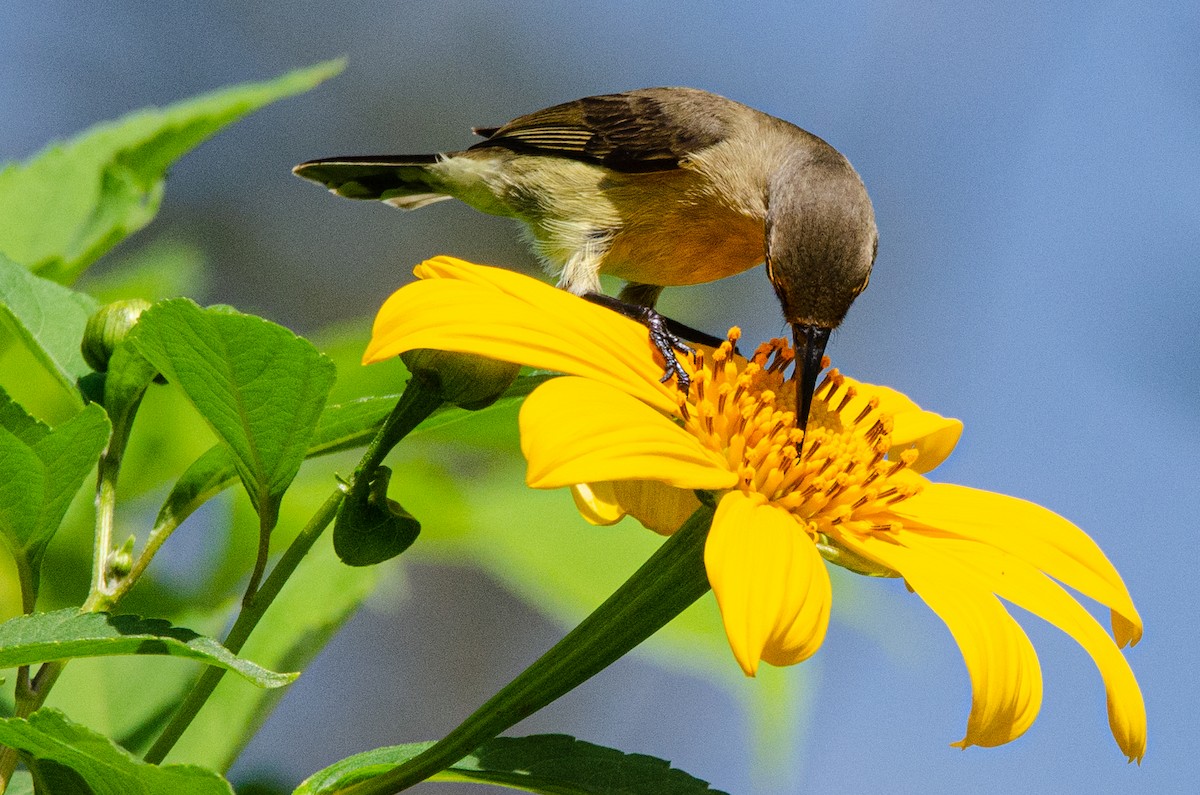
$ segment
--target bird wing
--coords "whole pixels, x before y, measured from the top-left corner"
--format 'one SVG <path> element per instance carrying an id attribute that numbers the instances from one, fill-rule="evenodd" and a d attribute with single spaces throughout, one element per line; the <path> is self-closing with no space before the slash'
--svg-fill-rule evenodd
<path id="1" fill-rule="evenodd" d="M 720 142 L 725 136 L 725 124 L 716 113 L 694 111 L 693 104 L 698 98 L 710 103 L 714 96 L 694 89 L 662 88 L 588 97 L 554 106 L 523 116 L 497 128 L 478 128 L 474 131 L 488 139 L 470 148 L 501 147 L 523 153 L 562 157 L 594 163 L 623 172 L 642 172 L 672 169 L 694 152 Z"/>

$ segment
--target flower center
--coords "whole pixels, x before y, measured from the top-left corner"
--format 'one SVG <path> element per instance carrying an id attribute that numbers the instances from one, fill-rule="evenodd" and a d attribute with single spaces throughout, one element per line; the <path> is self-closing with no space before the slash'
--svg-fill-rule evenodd
<path id="1" fill-rule="evenodd" d="M 680 401 L 684 426 L 709 448 L 724 455 L 731 469 L 739 475 L 738 488 L 793 513 L 812 537 L 898 530 L 895 522 L 884 516 L 892 505 L 914 495 L 920 488 L 895 477 L 915 460 L 916 451 L 904 451 L 897 460 L 887 460 L 893 418 L 879 409 L 877 399 L 866 400 L 836 369 L 829 371 L 814 393 L 807 433 L 796 427 L 795 380 L 784 373 L 795 359 L 789 342 L 777 338 L 761 345 L 747 362 L 731 353 L 741 333 L 734 327 L 720 347 L 710 353 L 696 352 L 691 393 Z"/>

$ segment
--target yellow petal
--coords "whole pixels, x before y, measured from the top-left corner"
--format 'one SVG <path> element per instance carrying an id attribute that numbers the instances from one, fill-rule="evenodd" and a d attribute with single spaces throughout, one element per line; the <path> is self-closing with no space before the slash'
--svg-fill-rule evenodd
<path id="1" fill-rule="evenodd" d="M 705 567 L 719 605 L 728 640 L 739 664 L 747 675 L 754 676 L 761 658 L 775 665 L 791 664 L 807 658 L 819 648 L 828 625 L 831 590 L 827 572 L 811 540 L 790 513 L 768 504 L 762 496 L 733 491 L 721 497 L 705 547 Z"/>
<path id="2" fill-rule="evenodd" d="M 623 510 L 635 518 L 647 528 L 663 535 L 672 535 L 701 505 L 693 489 L 680 489 L 657 481 L 640 480 L 636 481 L 618 481 L 611 484 L 617 501 Z"/>
<path id="3" fill-rule="evenodd" d="M 971 680 L 972 705 L 964 738 L 953 745 L 965 748 L 974 745 L 990 747 L 1009 742 L 1024 733 L 1036 718 L 1042 699 L 1042 677 L 1035 651 L 1027 636 L 997 598 L 985 588 L 961 561 L 943 551 L 931 540 L 915 548 L 906 545 L 912 534 L 905 534 L 901 545 L 868 533 L 842 540 L 855 551 L 901 573 L 909 585 L 949 628 L 961 652 Z"/>
<path id="4" fill-rule="evenodd" d="M 531 278 L 510 272 L 441 257 L 420 265 L 415 272 L 424 279 L 401 288 L 386 300 L 375 319 L 372 339 L 364 355 L 364 364 L 379 361 L 412 349 L 427 348 L 474 353 L 501 360 L 592 378 L 623 390 L 661 410 L 674 413 L 677 407 L 674 385 L 659 384 L 663 371 L 661 359 L 649 342 L 647 328 L 616 313 Z"/>
<path id="5" fill-rule="evenodd" d="M 951 453 L 959 441 L 963 428 L 963 422 L 925 410 L 901 392 L 884 386 L 870 384 L 846 377 L 846 382 L 855 386 L 860 396 L 867 399 L 874 398 L 879 401 L 879 410 L 893 416 L 894 424 L 888 458 L 898 460 L 901 452 L 908 449 L 916 449 L 919 457 L 909 466 L 912 471 L 923 473 L 930 471 L 943 462 Z"/>
<path id="6" fill-rule="evenodd" d="M 662 415 L 617 388 L 583 378 L 563 377 L 544 383 L 526 398 L 519 415 L 521 445 L 528 464 L 526 479 L 531 488 L 551 488 L 611 480 L 654 480 L 685 489 L 722 489 L 732 487 L 738 476 L 729 470 L 724 458 L 702 446 L 697 439 Z"/>
<path id="7" fill-rule="evenodd" d="M 1108 699 L 1108 722 L 1117 743 L 1130 761 L 1140 762 L 1146 751 L 1146 709 L 1141 690 L 1125 656 L 1092 615 L 1056 583 L 1033 567 L 990 545 L 952 538 L 922 539 L 915 543 L 927 549 L 932 547 L 947 548 L 975 574 L 981 587 L 1044 619 L 1068 634 L 1091 656 L 1104 680 L 1104 689 Z"/>
<path id="8" fill-rule="evenodd" d="M 1142 623 L 1119 573 L 1092 539 L 1079 528 L 1054 512 L 1033 503 L 1009 496 L 951 484 L 928 483 L 921 493 L 894 506 L 893 511 L 910 528 L 952 533 L 1006 551 L 1112 610 L 1114 634 L 1120 647 L 1137 642 L 1142 635 Z"/>
<path id="9" fill-rule="evenodd" d="M 611 482 L 601 482 L 590 484 L 576 484 L 571 486 L 571 493 L 576 506 L 583 518 L 593 525 L 605 526 L 614 524 L 626 515 L 618 501 Z"/>

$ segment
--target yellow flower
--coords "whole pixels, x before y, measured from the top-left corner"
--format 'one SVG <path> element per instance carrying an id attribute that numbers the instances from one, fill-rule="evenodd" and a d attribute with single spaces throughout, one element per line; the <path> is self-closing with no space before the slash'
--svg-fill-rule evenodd
<path id="1" fill-rule="evenodd" d="M 972 683 L 972 706 L 960 747 L 1000 745 L 1021 735 L 1035 720 L 1042 697 L 1042 675 L 1032 644 L 1000 600 L 1010 602 L 1062 628 L 1092 656 L 1104 680 L 1111 731 L 1128 759 L 1141 761 L 1145 749 L 1146 719 L 1141 691 L 1120 649 L 1141 639 L 1142 622 L 1118 573 L 1095 543 L 1076 526 L 1043 507 L 1007 496 L 928 480 L 922 475 L 941 463 L 957 443 L 962 423 L 927 412 L 895 390 L 854 381 L 832 370 L 816 391 L 807 436 L 795 427 L 794 387 L 784 374 L 793 356 L 786 342 L 777 339 L 760 347 L 748 361 L 733 353 L 736 329 L 725 344 L 683 363 L 694 381 L 688 396 L 658 381 L 663 370 L 641 325 L 527 277 L 439 256 L 415 269 L 421 280 L 398 291 L 381 307 L 364 362 L 378 361 L 417 347 L 456 350 L 571 374 L 543 384 L 526 399 L 519 419 L 529 485 L 538 488 L 569 487 L 588 521 L 608 524 L 629 513 L 657 532 L 672 533 L 698 506 L 695 490 L 715 492 L 718 502 L 705 550 L 705 564 L 735 658 L 749 676 L 762 660 L 775 665 L 794 664 L 816 653 L 828 625 L 832 590 L 822 557 L 862 573 L 900 577 L 946 623 L 962 652 Z M 1110 608 L 1113 637 L 1106 631 L 1063 585 Z"/>

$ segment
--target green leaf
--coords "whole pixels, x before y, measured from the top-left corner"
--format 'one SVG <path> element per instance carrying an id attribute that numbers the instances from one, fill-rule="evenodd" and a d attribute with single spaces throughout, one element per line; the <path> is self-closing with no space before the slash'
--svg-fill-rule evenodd
<path id="1" fill-rule="evenodd" d="M 640 754 L 630 754 L 585 742 L 566 735 L 556 734 L 521 737 L 499 737 L 489 741 L 471 754 L 428 780 L 489 784 L 549 795 L 712 795 L 721 792 L 709 787 L 707 783 L 671 766 L 667 761 Z M 416 756 L 434 743 L 414 743 L 377 749 L 346 758 L 308 778 L 294 791 L 293 795 L 322 795 L 383 773 Z"/>
<path id="2" fill-rule="evenodd" d="M 219 309 L 202 309 L 186 298 L 160 302 L 142 315 L 129 338 L 136 349 L 173 383 L 180 387 L 231 453 L 238 474 L 260 514 L 273 515 L 302 462 L 335 375 L 332 363 L 307 341 L 286 329 L 257 317 Z"/>
<path id="3" fill-rule="evenodd" d="M 93 372 L 80 354 L 80 345 L 87 320 L 98 306 L 94 299 L 31 273 L 0 253 L 0 324 L 8 327 L 16 337 L 55 378 L 80 406 L 82 402 L 77 386 L 79 379 Z"/>
<path id="4" fill-rule="evenodd" d="M 121 421 L 132 421 L 132 416 L 126 416 L 138 406 L 147 387 L 158 375 L 158 370 L 126 339 L 117 344 L 109 360 L 103 386 L 104 404 L 110 413 L 116 427 L 121 427 Z"/>
<path id="5" fill-rule="evenodd" d="M 17 617 L 0 625 L 0 668 L 9 668 L 71 658 L 129 655 L 166 655 L 196 660 L 229 670 L 262 688 L 283 687 L 296 679 L 299 674 L 278 674 L 236 656 L 215 640 L 160 619 L 147 619 L 132 615 L 112 615 L 105 613 L 80 613 L 77 609 L 69 608 L 52 612 Z"/>
<path id="6" fill-rule="evenodd" d="M 83 777 L 71 768 L 49 759 L 41 760 L 30 760 L 31 783 L 34 788 L 35 795 L 42 793 L 48 793 L 52 795 L 95 795 L 94 791 L 89 787 Z"/>
<path id="7" fill-rule="evenodd" d="M 344 61 L 329 61 L 264 82 L 242 84 L 196 97 L 161 109 L 150 108 L 134 112 L 118 120 L 97 125 L 70 141 L 51 145 L 26 163 L 10 163 L 0 173 L 0 245 L 0 251 L 31 270 L 58 282 L 69 283 L 105 251 L 130 234 L 145 226 L 157 212 L 163 193 L 165 172 L 171 163 L 228 124 L 276 100 L 306 91 L 342 70 Z"/>
<path id="8" fill-rule="evenodd" d="M 365 397 L 344 403 L 328 406 L 322 414 L 307 455 L 311 457 L 362 446 L 369 442 L 400 398 L 399 393 Z M 435 430 L 444 429 L 468 419 L 495 415 L 507 418 L 537 386 L 558 375 L 545 373 L 533 373 L 519 376 L 498 400 L 485 408 L 471 411 L 447 405 L 437 409 L 410 434 L 410 439 Z"/>
<path id="9" fill-rule="evenodd" d="M 106 737 L 69 721 L 63 713 L 52 709 L 42 709 L 23 719 L 16 718 L 0 719 L 0 743 L 16 748 L 39 760 L 47 760 L 73 770 L 96 795 L 233 795 L 233 788 L 216 773 L 193 766 L 177 765 L 154 766 L 140 761 Z"/>
<path id="10" fill-rule="evenodd" d="M 51 429 L 30 416 L 0 388 L 0 469 L 0 534 L 18 561 L 27 599 L 36 595 L 41 558 L 47 545 L 62 521 L 71 500 L 95 464 L 109 437 L 110 423 L 103 409 L 91 403 L 72 418 Z"/>
<path id="11" fill-rule="evenodd" d="M 155 529 L 166 527 L 172 529 L 176 527 L 203 504 L 237 481 L 237 471 L 232 454 L 225 445 L 216 445 L 208 450 L 192 463 L 175 484 L 159 511 L 155 523 Z"/>
<path id="12" fill-rule="evenodd" d="M 345 403 L 326 406 L 311 437 L 306 457 L 316 457 L 366 445 L 392 410 L 400 395 L 383 395 L 362 398 Z M 159 512 L 156 525 L 176 526 L 205 502 L 221 492 L 236 480 L 238 472 L 232 455 L 225 446 L 216 446 L 205 452 L 178 479 Z M 438 410 L 413 431 L 410 437 L 417 437 L 426 432 L 445 429 L 465 419 L 493 413 L 506 418 L 536 386 L 553 376 L 543 374 L 520 376 L 510 389 L 493 405 L 472 413 L 455 407 L 445 407 Z"/>

